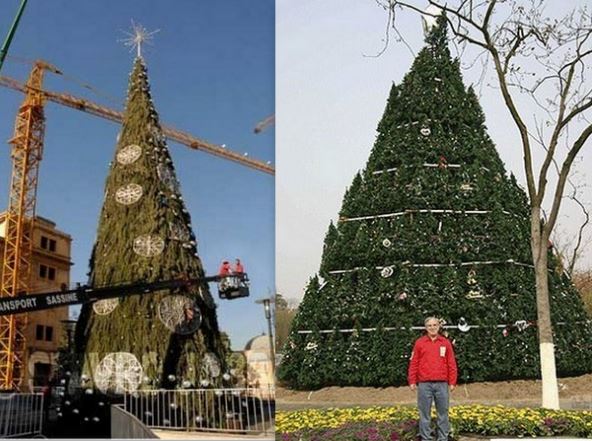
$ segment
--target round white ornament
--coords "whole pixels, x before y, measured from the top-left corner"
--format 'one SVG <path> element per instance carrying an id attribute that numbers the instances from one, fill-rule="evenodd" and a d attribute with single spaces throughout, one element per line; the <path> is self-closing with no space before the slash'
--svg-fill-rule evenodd
<path id="1" fill-rule="evenodd" d="M 143 189 L 140 185 L 133 183 L 120 187 L 115 194 L 115 198 L 117 202 L 123 205 L 129 205 L 133 204 L 138 201 L 141 197 L 143 193 Z"/>
<path id="2" fill-rule="evenodd" d="M 161 237 L 154 235 L 142 235 L 134 239 L 133 245 L 133 249 L 135 253 L 141 256 L 145 257 L 149 257 L 156 256 L 162 253 L 164 249 L 164 241 Z"/>
<path id="3" fill-rule="evenodd" d="M 202 316 L 200 310 L 195 301 L 186 296 L 178 295 L 172 295 L 164 298 L 159 302 L 158 309 L 158 315 L 161 322 L 172 332 L 183 335 L 188 335 L 194 333 L 201 326 Z"/>
<path id="4" fill-rule="evenodd" d="M 116 158 L 119 163 L 123 165 L 128 165 L 133 163 L 140 157 L 142 153 L 142 148 L 138 145 L 132 144 L 127 146 L 122 149 L 117 153 Z"/>
<path id="5" fill-rule="evenodd" d="M 140 363 L 133 354 L 124 352 L 118 352 L 106 355 L 101 361 L 95 370 L 94 375 L 94 382 L 97 388 L 104 393 L 113 392 L 117 394 L 128 393 L 136 391 L 141 383 L 142 377 L 142 367 Z"/>

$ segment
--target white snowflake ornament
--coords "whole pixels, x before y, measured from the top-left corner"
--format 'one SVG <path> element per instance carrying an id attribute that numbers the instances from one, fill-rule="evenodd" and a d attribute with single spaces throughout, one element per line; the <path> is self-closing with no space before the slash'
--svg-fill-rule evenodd
<path id="1" fill-rule="evenodd" d="M 94 375 L 94 382 L 97 388 L 104 393 L 113 392 L 117 394 L 130 393 L 136 391 L 141 382 L 142 376 L 142 367 L 140 363 L 133 354 L 124 352 L 119 352 L 115 353 L 111 353 L 104 357 L 95 370 Z"/>
<path id="2" fill-rule="evenodd" d="M 201 324 L 202 316 L 198 306 L 195 301 L 187 297 L 180 295 L 172 295 L 164 298 L 159 302 L 158 309 L 158 315 L 161 322 L 171 331 L 178 334 L 185 335 L 194 334 Z"/>
<path id="3" fill-rule="evenodd" d="M 142 235 L 134 239 L 133 245 L 133 249 L 135 253 L 141 256 L 146 257 L 151 257 L 156 256 L 161 254 L 164 249 L 164 241 L 161 237 L 154 235 Z"/>
<path id="4" fill-rule="evenodd" d="M 129 205 L 133 204 L 138 201 L 141 197 L 143 193 L 143 189 L 140 185 L 133 183 L 126 185 L 121 187 L 116 191 L 115 198 L 118 203 L 124 205 Z"/>
<path id="5" fill-rule="evenodd" d="M 106 299 L 97 301 L 93 305 L 93 310 L 96 314 L 101 315 L 109 315 L 112 311 L 116 309 L 119 304 L 119 298 L 113 298 L 111 299 Z"/>
<path id="6" fill-rule="evenodd" d="M 142 153 L 142 148 L 138 145 L 132 144 L 125 147 L 118 152 L 116 156 L 117 162 L 122 165 L 128 165 L 134 163 L 140 157 Z"/>

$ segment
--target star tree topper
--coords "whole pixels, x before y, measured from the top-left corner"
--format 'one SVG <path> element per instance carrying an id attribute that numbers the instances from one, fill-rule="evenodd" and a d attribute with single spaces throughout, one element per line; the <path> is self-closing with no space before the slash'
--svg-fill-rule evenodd
<path id="1" fill-rule="evenodd" d="M 125 44 L 123 45 L 130 47 L 130 51 L 136 48 L 138 57 L 142 57 L 141 52 L 143 42 L 144 43 L 149 44 L 152 39 L 154 34 L 160 31 L 159 29 L 149 32 L 145 27 L 140 24 L 135 23 L 132 19 L 132 32 L 122 31 L 129 37 L 119 40 Z"/>

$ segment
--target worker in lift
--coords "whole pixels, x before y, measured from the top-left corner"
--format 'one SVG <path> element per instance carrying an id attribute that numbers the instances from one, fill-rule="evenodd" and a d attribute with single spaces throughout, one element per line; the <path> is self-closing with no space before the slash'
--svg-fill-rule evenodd
<path id="1" fill-rule="evenodd" d="M 229 261 L 225 260 L 221 264 L 218 275 L 223 277 L 225 276 L 229 276 L 232 272 L 231 267 Z"/>
<path id="2" fill-rule="evenodd" d="M 239 276 L 245 273 L 244 268 L 239 258 L 236 258 L 235 263 L 234 270 L 233 268 L 233 273 L 239 275 Z"/>
<path id="3" fill-rule="evenodd" d="M 229 261 L 225 260 L 221 264 L 218 274 L 220 278 L 219 285 L 219 289 L 222 291 L 226 291 L 232 284 L 231 280 L 232 270 Z"/>

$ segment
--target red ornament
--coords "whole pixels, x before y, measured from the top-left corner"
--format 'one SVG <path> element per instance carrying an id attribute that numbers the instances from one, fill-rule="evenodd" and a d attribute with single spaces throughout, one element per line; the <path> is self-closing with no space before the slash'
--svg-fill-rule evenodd
<path id="1" fill-rule="evenodd" d="M 506 337 L 509 335 L 509 330 L 506 328 L 504 328 L 502 332 L 503 336 Z"/>
<path id="2" fill-rule="evenodd" d="M 448 167 L 448 163 L 446 157 L 443 155 L 441 155 L 439 159 L 438 166 L 440 169 L 444 169 Z"/>

